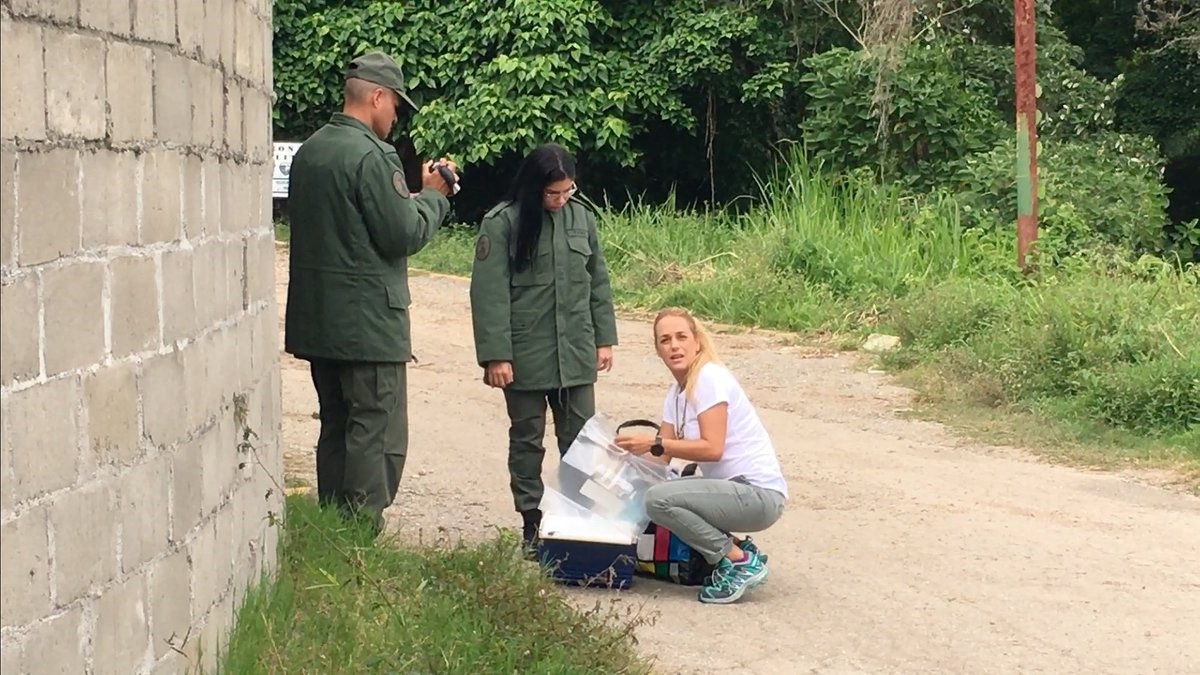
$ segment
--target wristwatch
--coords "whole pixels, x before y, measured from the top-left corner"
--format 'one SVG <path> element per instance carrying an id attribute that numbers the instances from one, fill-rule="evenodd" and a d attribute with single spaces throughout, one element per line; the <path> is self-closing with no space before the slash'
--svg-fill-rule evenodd
<path id="1" fill-rule="evenodd" d="M 660 435 L 656 435 L 652 447 L 651 445 L 650 454 L 657 457 L 663 455 L 665 451 L 664 447 L 662 443 L 662 439 Z"/>

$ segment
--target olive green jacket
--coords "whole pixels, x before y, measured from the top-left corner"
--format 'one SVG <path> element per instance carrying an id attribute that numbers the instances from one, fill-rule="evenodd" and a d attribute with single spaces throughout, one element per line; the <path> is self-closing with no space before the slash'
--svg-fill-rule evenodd
<path id="1" fill-rule="evenodd" d="M 370 128 L 345 114 L 335 113 L 329 122 L 303 143 L 294 156 L 289 179 L 288 213 L 290 222 L 289 277 L 285 323 L 285 351 L 298 357 L 377 362 L 405 362 L 412 358 L 410 330 L 407 258 L 422 249 L 450 212 L 447 198 L 431 188 L 410 196 L 395 148 L 378 138 Z"/>
<path id="2" fill-rule="evenodd" d="M 485 216 L 477 238 L 470 289 L 470 296 L 477 361 L 481 367 L 492 361 L 512 361 L 514 374 L 513 389 L 546 390 L 595 383 L 597 375 L 596 348 L 617 345 L 617 332 L 608 271 L 598 237 L 594 212 L 573 197 L 561 210 L 544 218 L 536 256 L 528 269 L 515 274 L 510 265 L 510 239 L 515 239 L 518 211 L 516 204 L 504 202 Z"/>

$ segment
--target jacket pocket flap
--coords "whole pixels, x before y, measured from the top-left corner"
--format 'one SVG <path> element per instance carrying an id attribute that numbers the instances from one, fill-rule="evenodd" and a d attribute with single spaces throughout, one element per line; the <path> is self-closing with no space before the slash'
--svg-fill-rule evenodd
<path id="1" fill-rule="evenodd" d="M 410 299 L 409 290 L 406 284 L 402 283 L 389 283 L 386 287 L 388 306 L 393 309 L 406 309 L 410 304 Z"/>
<path id="2" fill-rule="evenodd" d="M 589 257 L 592 252 L 589 240 L 586 236 L 568 236 L 567 241 L 568 247 L 573 251 Z"/>

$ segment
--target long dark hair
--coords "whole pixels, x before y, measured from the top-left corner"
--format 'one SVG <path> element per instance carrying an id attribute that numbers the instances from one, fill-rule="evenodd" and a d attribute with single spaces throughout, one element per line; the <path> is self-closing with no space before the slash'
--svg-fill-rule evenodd
<path id="1" fill-rule="evenodd" d="M 518 223 L 516 235 L 511 241 L 509 254 L 515 272 L 527 269 L 536 253 L 544 214 L 543 195 L 547 184 L 566 179 L 576 180 L 576 168 L 574 158 L 559 144 L 548 143 L 536 147 L 522 162 L 505 198 L 518 204 Z"/>

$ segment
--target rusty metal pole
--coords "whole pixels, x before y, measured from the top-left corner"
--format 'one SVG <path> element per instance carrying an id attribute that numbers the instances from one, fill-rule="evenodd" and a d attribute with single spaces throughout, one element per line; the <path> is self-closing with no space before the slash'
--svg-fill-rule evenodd
<path id="1" fill-rule="evenodd" d="M 1015 38 L 1014 53 L 1017 148 L 1016 174 L 1018 197 L 1017 234 L 1017 261 L 1021 271 L 1027 271 L 1026 257 L 1037 238 L 1037 111 L 1035 15 L 1035 0 L 1014 0 L 1014 20 Z"/>

